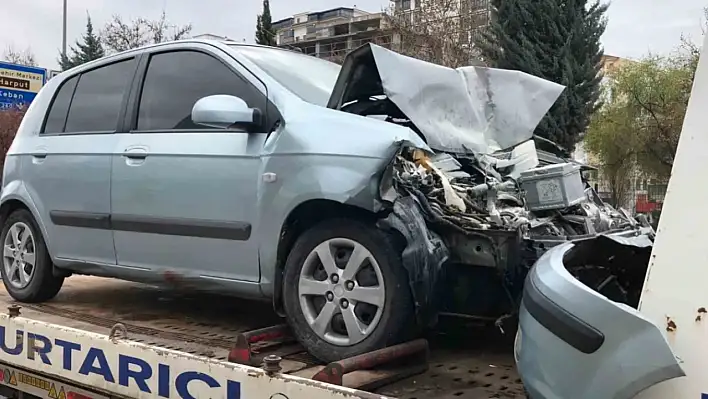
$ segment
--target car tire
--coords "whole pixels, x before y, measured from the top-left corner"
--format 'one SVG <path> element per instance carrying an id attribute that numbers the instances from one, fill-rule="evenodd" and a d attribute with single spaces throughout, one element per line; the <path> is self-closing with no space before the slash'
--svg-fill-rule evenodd
<path id="1" fill-rule="evenodd" d="M 401 342 L 409 338 L 417 331 L 415 319 L 414 304 L 407 274 L 401 262 L 400 251 L 394 243 L 392 237 L 371 225 L 346 219 L 337 219 L 323 222 L 309 229 L 297 239 L 286 261 L 283 282 L 283 297 L 286 316 L 295 336 L 313 356 L 324 362 L 332 362 L 378 349 Z M 320 254 L 328 248 L 341 279 L 335 283 L 324 267 Z M 367 255 L 353 259 L 365 259 L 361 262 L 353 261 L 352 265 L 361 263 L 361 268 L 354 278 L 347 280 L 352 274 L 346 266 L 355 250 Z M 325 314 L 334 314 L 324 330 L 318 319 Z M 312 295 L 305 294 L 306 289 L 317 293 Z M 382 304 L 381 308 L 366 301 Z"/>
<path id="2" fill-rule="evenodd" d="M 53 275 L 53 264 L 50 257 L 42 234 L 30 212 L 24 209 L 13 211 L 6 220 L 0 234 L 0 242 L 3 246 L 3 253 L 0 271 L 5 288 L 12 297 L 20 302 L 35 303 L 49 300 L 56 296 L 62 286 L 64 278 Z M 33 259 L 35 265 L 30 265 Z"/>

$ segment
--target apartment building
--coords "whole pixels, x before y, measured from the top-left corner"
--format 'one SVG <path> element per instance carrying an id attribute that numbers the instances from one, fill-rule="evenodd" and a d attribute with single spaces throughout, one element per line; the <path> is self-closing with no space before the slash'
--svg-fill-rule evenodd
<path id="1" fill-rule="evenodd" d="M 395 8 L 401 10 L 410 10 L 415 9 L 416 4 L 416 0 L 393 0 L 392 2 Z M 419 4 L 421 0 L 417 0 Z"/>
<path id="2" fill-rule="evenodd" d="M 373 42 L 383 45 L 396 44 L 398 36 L 389 29 L 385 12 L 370 13 L 356 8 L 340 7 L 318 12 L 308 12 L 300 13 L 273 23 L 279 46 L 299 49 L 304 53 L 330 59 L 340 60 L 350 51 L 368 42 Z M 456 31 L 462 43 L 471 43 L 476 32 L 488 25 L 490 18 L 489 0 L 462 0 L 442 12 L 439 19 L 427 14 L 424 18 L 416 18 L 416 13 L 435 14 L 439 7 L 438 0 L 392 0 L 389 13 L 400 16 L 410 12 L 412 25 L 415 26 L 416 20 L 428 23 L 456 24 L 460 27 Z M 421 32 L 425 31 L 425 27 L 421 27 Z"/>
<path id="3" fill-rule="evenodd" d="M 491 17 L 491 11 L 489 0 L 457 0 L 457 2 L 446 0 L 391 0 L 393 10 L 407 12 L 411 12 L 414 20 L 416 11 L 428 14 L 424 19 L 428 21 L 441 21 L 441 23 L 448 23 L 459 24 L 459 31 L 463 36 L 468 35 L 467 40 L 472 41 L 474 36 L 482 29 L 489 24 Z"/>
<path id="4" fill-rule="evenodd" d="M 324 58 L 336 58 L 343 57 L 346 53 L 363 44 L 373 41 L 386 40 L 383 33 L 383 16 L 382 12 L 372 13 L 355 8 L 340 7 L 322 11 L 300 13 L 273 23 L 273 28 L 276 32 L 276 38 L 278 46 L 298 49 L 304 53 Z"/>
<path id="5" fill-rule="evenodd" d="M 193 39 L 212 40 L 226 41 L 231 40 L 233 40 L 227 37 L 209 33 L 203 33 L 205 34 L 200 34 L 192 36 Z"/>

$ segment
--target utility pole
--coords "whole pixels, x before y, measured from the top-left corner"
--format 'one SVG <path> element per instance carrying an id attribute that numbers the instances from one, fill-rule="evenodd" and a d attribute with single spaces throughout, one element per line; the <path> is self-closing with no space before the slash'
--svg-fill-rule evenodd
<path id="1" fill-rule="evenodd" d="M 66 57 L 67 45 L 67 4 L 68 0 L 63 0 L 63 21 L 62 42 L 62 53 L 63 57 Z"/>

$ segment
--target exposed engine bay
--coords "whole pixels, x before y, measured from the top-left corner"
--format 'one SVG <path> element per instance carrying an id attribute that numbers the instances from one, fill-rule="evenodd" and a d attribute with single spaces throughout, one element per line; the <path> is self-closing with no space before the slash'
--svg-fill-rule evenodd
<path id="1" fill-rule="evenodd" d="M 535 261 L 548 249 L 567 240 L 583 240 L 602 234 L 614 234 L 626 237 L 645 235 L 653 237 L 653 230 L 645 220 L 641 224 L 622 209 L 617 209 L 603 202 L 581 175 L 581 166 L 573 162 L 552 163 L 517 172 L 514 164 L 503 168 L 495 167 L 495 156 L 453 155 L 442 153 L 430 155 L 419 149 L 403 147 L 392 165 L 392 185 L 397 195 L 397 200 L 418 209 L 431 233 L 442 242 L 447 251 L 447 258 L 441 268 L 434 297 L 437 314 L 462 317 L 483 322 L 497 322 L 514 313 L 520 299 L 525 278 Z M 536 152 L 532 141 L 523 145 Z"/>
<path id="2" fill-rule="evenodd" d="M 476 321 L 500 323 L 517 311 L 527 273 L 538 258 L 551 247 L 568 240 L 583 240 L 602 234 L 653 237 L 654 231 L 645 220 L 637 221 L 625 211 L 605 204 L 581 174 L 590 167 L 549 152 L 537 150 L 533 134 L 535 128 L 563 90 L 563 86 L 516 71 L 474 67 L 452 69 L 409 58 L 374 45 L 366 45 L 352 52 L 346 59 L 328 106 L 343 111 L 376 118 L 414 129 L 430 148 L 420 148 L 401 141 L 393 159 L 381 178 L 380 196 L 391 212 L 378 223 L 381 228 L 395 230 L 404 236 L 408 244 L 401 257 L 408 272 L 421 323 L 431 325 L 438 315 L 456 316 Z"/>

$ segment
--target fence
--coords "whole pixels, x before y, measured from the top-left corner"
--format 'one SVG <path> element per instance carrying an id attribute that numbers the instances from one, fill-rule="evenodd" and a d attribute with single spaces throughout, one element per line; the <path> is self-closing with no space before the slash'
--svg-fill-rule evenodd
<path id="1" fill-rule="evenodd" d="M 615 182 L 611 181 L 601 173 L 595 172 L 589 173 L 587 176 L 590 182 L 604 201 L 614 206 L 623 208 L 634 214 L 654 214 L 660 212 L 665 198 L 668 183 L 668 179 L 659 179 L 647 177 L 638 171 L 634 171 L 634 173 L 630 173 L 628 177 Z"/>

